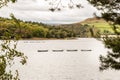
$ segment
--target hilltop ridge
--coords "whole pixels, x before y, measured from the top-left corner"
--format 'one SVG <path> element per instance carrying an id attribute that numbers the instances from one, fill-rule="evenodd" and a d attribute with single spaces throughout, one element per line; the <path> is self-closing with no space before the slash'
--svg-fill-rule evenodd
<path id="1" fill-rule="evenodd" d="M 80 22 L 80 24 L 93 22 L 104 22 L 108 23 L 102 18 L 92 17 L 94 18 L 88 18 Z"/>
<path id="2" fill-rule="evenodd" d="M 95 27 L 100 30 L 100 33 L 103 34 L 107 32 L 110 34 L 114 34 L 114 32 L 112 28 L 109 24 L 110 23 L 106 23 L 108 22 L 106 21 L 102 18 L 92 17 L 94 18 L 88 18 L 80 22 L 74 24 L 86 25 L 84 24 Z"/>

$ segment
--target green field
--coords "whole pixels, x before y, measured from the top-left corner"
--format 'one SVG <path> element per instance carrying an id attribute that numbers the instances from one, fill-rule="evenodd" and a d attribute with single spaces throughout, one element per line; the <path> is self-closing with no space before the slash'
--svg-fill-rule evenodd
<path id="1" fill-rule="evenodd" d="M 114 31 L 111 25 L 104 20 L 102 19 L 90 18 L 88 19 L 84 20 L 86 21 L 81 22 L 81 24 L 86 24 L 92 26 L 93 26 L 99 29 L 101 33 L 105 33 L 105 31 L 107 31 L 112 34 L 114 33 Z"/>
<path id="2" fill-rule="evenodd" d="M 112 30 L 112 26 L 111 26 L 107 23 L 102 23 L 104 22 L 100 23 L 102 22 L 98 23 L 93 23 L 87 24 L 95 27 L 97 27 L 100 31 L 102 33 L 106 32 L 104 31 L 109 31 L 110 33 L 114 33 L 113 28 Z"/>

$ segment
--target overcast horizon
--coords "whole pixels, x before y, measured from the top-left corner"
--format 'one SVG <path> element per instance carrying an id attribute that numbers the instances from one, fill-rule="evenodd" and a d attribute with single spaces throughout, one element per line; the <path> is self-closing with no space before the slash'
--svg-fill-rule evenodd
<path id="1" fill-rule="evenodd" d="M 100 15 L 98 10 L 91 5 L 85 0 L 73 0 L 76 5 L 76 3 L 80 3 L 85 7 L 80 9 L 76 8 L 72 9 L 65 8 L 60 11 L 58 11 L 52 12 L 48 9 L 52 6 L 48 5 L 48 2 L 44 0 L 18 0 L 17 2 L 13 4 L 9 3 L 8 6 L 5 6 L 0 9 L 0 17 L 3 17 L 10 18 L 10 13 L 13 13 L 16 18 L 24 21 L 28 21 L 39 22 L 50 24 L 69 24 L 79 22 L 85 19 L 93 17 L 93 13 L 98 13 L 96 14 Z M 64 1 L 62 0 L 62 3 L 66 5 L 68 4 L 67 1 L 68 0 Z"/>

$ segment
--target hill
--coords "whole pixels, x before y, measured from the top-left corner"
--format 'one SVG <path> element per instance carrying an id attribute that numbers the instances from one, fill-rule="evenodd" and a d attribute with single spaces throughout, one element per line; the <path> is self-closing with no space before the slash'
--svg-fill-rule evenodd
<path id="1" fill-rule="evenodd" d="M 80 37 L 99 37 L 100 35 L 100 33 L 98 29 L 89 25 L 78 23 L 74 24 L 65 24 L 55 26 L 57 27 L 61 27 L 65 29 L 71 31 L 69 32 L 73 32 L 75 36 Z"/>
<path id="2" fill-rule="evenodd" d="M 0 39 L 6 39 L 10 38 L 8 39 L 13 39 L 20 36 L 20 37 L 24 39 L 28 38 L 26 39 L 31 38 L 29 39 L 38 38 L 45 38 L 43 39 L 48 38 L 59 38 L 57 39 L 64 38 L 71 38 L 76 37 L 77 34 L 72 31 L 68 29 L 66 29 L 63 27 L 57 27 L 49 25 L 48 25 L 41 23 L 28 21 L 30 22 L 28 22 L 12 18 L 13 19 L 4 18 L 0 17 Z"/>
<path id="3" fill-rule="evenodd" d="M 75 24 L 80 24 L 84 25 L 85 24 L 95 27 L 100 30 L 101 35 L 102 34 L 106 33 L 113 34 L 114 32 L 112 28 L 104 19 L 100 18 L 99 18 L 93 17 L 95 18 L 89 18 L 85 20 Z"/>
<path id="4" fill-rule="evenodd" d="M 73 24 L 56 25 L 47 25 L 42 23 L 34 22 L 30 22 L 30 21 L 28 22 L 20 20 L 15 21 L 14 19 L 9 19 L 0 17 L 0 38 L 1 40 L 4 35 L 10 36 L 10 38 L 14 38 L 16 35 L 21 34 L 21 37 L 26 39 L 31 38 L 29 39 L 36 38 L 59 38 L 57 39 L 63 38 L 67 38 L 84 37 L 99 37 L 101 33 L 102 34 L 106 33 L 113 34 L 113 32 L 114 32 L 109 24 L 103 19 L 99 18 L 100 19 L 96 18 L 89 18 L 81 22 Z"/>

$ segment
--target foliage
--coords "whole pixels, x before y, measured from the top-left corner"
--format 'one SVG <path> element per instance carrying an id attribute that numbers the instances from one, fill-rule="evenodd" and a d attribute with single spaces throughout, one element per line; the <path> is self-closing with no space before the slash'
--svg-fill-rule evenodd
<path id="1" fill-rule="evenodd" d="M 100 70 L 104 70 L 109 68 L 113 69 L 120 70 L 120 37 L 112 38 L 110 38 L 106 37 L 105 39 L 104 37 L 105 46 L 110 49 L 112 49 L 112 52 L 109 51 L 106 57 L 105 57 L 101 55 L 100 58 L 101 63 Z"/>
<path id="2" fill-rule="evenodd" d="M 92 29 L 95 35 L 98 33 L 98 30 L 94 27 L 84 24 L 84 25 L 79 24 L 61 25 L 46 25 L 41 23 L 33 22 L 26 22 L 19 20 L 18 19 L 16 23 L 15 19 L 0 18 L 0 37 L 1 39 L 3 35 L 4 37 L 4 33 L 7 31 L 11 33 L 11 38 L 9 39 L 14 39 L 14 37 L 20 33 L 22 33 L 17 37 L 21 36 L 21 40 L 23 37 L 23 39 L 34 38 L 34 37 L 41 38 L 69 38 L 73 37 L 71 38 L 76 37 L 94 37 L 91 35 L 91 31 Z M 17 22 L 17 26 L 16 24 Z"/>
<path id="3" fill-rule="evenodd" d="M 7 5 L 9 1 L 10 2 L 15 3 L 17 0 L 0 0 L 0 8 Z"/>
<path id="4" fill-rule="evenodd" d="M 102 14 L 101 12 L 102 16 L 102 18 L 103 18 L 107 21 L 112 25 L 114 30 L 116 34 L 120 34 L 120 32 L 118 32 L 115 30 L 119 28 L 116 26 L 120 25 L 120 0 L 103 0 L 105 1 L 101 0 L 88 0 L 93 6 L 97 7 L 98 10 L 101 10 Z"/>
<path id="5" fill-rule="evenodd" d="M 11 34 L 11 29 L 10 31 L 9 29 L 1 29 L 4 30 L 3 33 L 3 34 L 1 38 L 2 39 L 1 42 L 0 59 L 0 80 L 19 80 L 19 74 L 18 69 L 17 71 L 16 69 L 14 74 L 14 70 L 11 69 L 11 67 L 15 64 L 14 62 L 17 58 L 17 60 L 20 59 L 20 62 L 23 66 L 26 62 L 27 57 L 24 55 L 24 53 L 18 51 L 17 48 L 17 43 L 21 35 L 20 34 L 22 33 L 14 34 L 14 35 L 13 37 L 13 32 Z M 20 31 L 20 25 L 16 18 L 12 15 L 11 16 L 14 21 L 13 20 L 15 27 L 19 27 L 18 31 L 19 29 Z M 10 24 L 7 24 L 6 27 L 10 27 L 8 25 Z M 14 31 L 16 30 L 14 29 L 13 28 L 12 31 Z M 12 23 L 10 26 L 13 25 Z M 13 38 L 13 40 L 10 39 Z M 3 26 L 2 23 L 1 25 Z"/>
<path id="6" fill-rule="evenodd" d="M 66 8 L 66 7 L 70 9 L 77 8 L 83 8 L 83 6 L 79 3 L 78 2 L 76 3 L 72 0 L 68 0 L 68 5 L 64 5 L 63 2 L 65 0 L 45 0 L 48 1 L 48 2 L 51 7 L 48 9 L 53 12 L 56 11 L 61 11 L 61 9 Z"/>
<path id="7" fill-rule="evenodd" d="M 66 24 L 62 25 L 59 25 L 55 27 L 55 28 L 59 30 L 62 29 L 60 30 L 65 32 L 66 30 L 67 34 L 66 32 L 67 37 L 94 37 L 92 36 L 97 37 L 99 36 L 97 36 L 97 32 L 99 32 L 99 30 L 94 27 L 92 27 L 86 24 L 83 25 L 79 24 Z M 94 34 L 94 35 L 90 33 L 93 32 Z M 54 27 L 53 26 L 53 28 L 54 28 Z"/>
<path id="8" fill-rule="evenodd" d="M 22 59 L 19 60 L 21 60 L 20 63 L 24 65 L 26 62 L 27 57 L 24 55 L 24 53 L 17 51 L 17 41 L 20 37 L 21 36 L 20 33 L 21 35 L 20 31 L 21 33 L 19 21 L 15 18 L 13 14 L 11 16 L 12 20 L 13 18 L 14 24 L 13 23 L 8 23 L 6 26 L 6 24 L 4 25 L 8 28 L 3 27 L 2 28 L 3 24 L 0 24 L 1 32 L 0 31 L 1 40 L 2 38 L 0 45 L 1 43 L 0 58 L 0 80 L 19 80 L 19 74 L 18 69 L 17 71 L 16 69 L 14 74 L 13 70 L 11 70 L 11 67 L 15 64 L 14 62 L 17 57 Z M 13 2 L 13 3 L 17 1 L 15 0 L 1 0 L 0 3 L 0 8 L 8 4 L 8 2 Z M 11 29 L 10 31 L 8 27 L 10 26 L 14 26 L 13 25 L 15 26 L 12 28 L 12 31 L 15 31 L 15 27 L 19 27 L 19 32 L 18 34 L 14 34 L 14 32 L 11 33 Z M 2 19 L 0 18 L 0 23 L 1 21 L 2 20 L 3 20 L 4 23 L 5 19 Z M 12 38 L 15 39 L 11 41 L 10 39 Z"/>
<path id="9" fill-rule="evenodd" d="M 23 55 L 25 54 L 24 53 L 17 51 L 16 47 L 17 49 L 16 45 L 17 47 L 17 41 L 10 42 L 12 41 L 8 40 L 3 40 L 2 44 L 0 45 L 2 46 L 0 56 L 0 79 L 3 80 L 19 80 L 19 75 L 18 70 L 15 70 L 15 73 L 17 75 L 13 75 L 14 73 L 13 72 L 14 70 L 11 70 L 11 68 L 15 63 L 13 62 L 17 59 L 22 58 L 20 59 L 21 61 L 20 62 L 23 66 L 26 62 L 27 57 Z M 11 44 L 13 44 L 13 47 L 11 47 Z M 18 57 L 20 58 L 17 58 Z"/>
<path id="10" fill-rule="evenodd" d="M 107 38 L 109 37 L 104 38 L 104 42 L 107 48 L 113 49 L 112 50 L 112 52 L 108 52 L 107 56 L 102 56 L 101 54 L 100 59 L 101 63 L 100 70 L 105 70 L 109 68 L 117 70 L 120 70 L 120 35 L 119 37 L 120 33 L 120 29 L 119 31 L 120 27 L 119 29 L 120 25 L 119 27 L 120 23 L 120 0 L 88 0 L 93 6 L 97 7 L 97 9 L 102 11 L 102 18 L 104 18 L 112 27 L 116 35 L 116 37 L 114 38 Z"/>
<path id="11" fill-rule="evenodd" d="M 31 38 L 32 36 L 37 37 L 42 37 L 40 36 L 44 37 L 42 35 L 46 36 L 44 35 L 47 34 L 47 28 L 44 28 L 43 26 L 36 24 L 35 24 L 31 22 L 25 22 L 18 20 L 16 23 L 14 19 L 10 19 L 0 18 L 0 30 L 1 32 L 0 33 L 1 39 L 3 35 L 4 37 L 4 33 L 7 31 L 9 31 L 11 34 L 11 39 L 13 39 L 16 35 L 20 34 L 18 35 L 22 37 L 20 38 Z M 17 25 L 15 24 L 18 23 Z M 44 33 L 41 33 L 42 32 Z"/>

